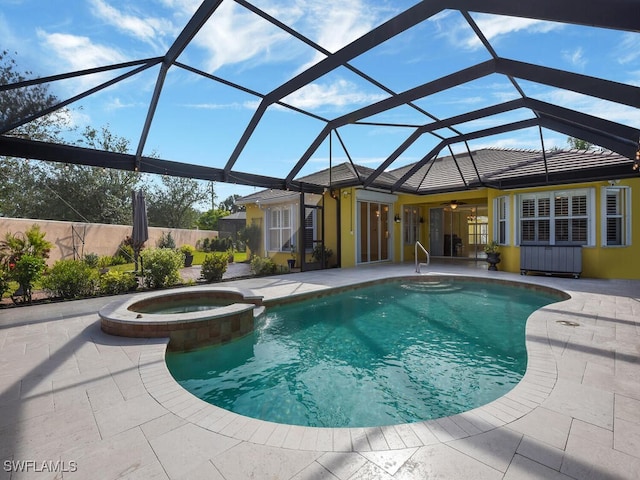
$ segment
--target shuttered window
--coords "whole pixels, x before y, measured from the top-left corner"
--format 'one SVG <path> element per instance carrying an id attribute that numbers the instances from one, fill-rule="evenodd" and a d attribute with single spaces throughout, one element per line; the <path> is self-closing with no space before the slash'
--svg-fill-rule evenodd
<path id="1" fill-rule="evenodd" d="M 603 214 L 603 239 L 602 244 L 605 246 L 623 246 L 631 244 L 630 213 L 630 189 L 626 187 L 608 187 L 603 190 L 602 204 Z"/>
<path id="2" fill-rule="evenodd" d="M 519 238 L 520 244 L 575 245 L 593 245 L 595 238 L 595 226 L 592 219 L 595 208 L 592 189 L 577 189 L 555 192 L 547 192 L 531 194 L 524 194 L 519 196 Z"/>

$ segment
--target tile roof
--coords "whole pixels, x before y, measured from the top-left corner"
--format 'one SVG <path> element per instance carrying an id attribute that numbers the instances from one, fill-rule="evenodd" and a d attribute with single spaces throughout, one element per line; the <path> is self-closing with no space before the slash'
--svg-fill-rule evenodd
<path id="1" fill-rule="evenodd" d="M 420 194 L 436 193 L 482 187 L 512 188 L 546 184 L 571 183 L 607 178 L 608 167 L 628 166 L 631 170 L 633 161 L 619 154 L 608 151 L 556 150 L 545 152 L 532 150 L 486 148 L 471 152 L 436 158 L 426 163 L 408 178 L 396 191 Z M 365 179 L 376 171 L 371 168 L 346 162 L 296 179 L 301 182 L 317 186 L 337 188 L 362 185 Z M 414 167 L 415 163 L 381 173 L 371 186 L 394 191 L 394 184 Z M 279 190 L 263 190 L 240 199 L 243 204 L 262 201 L 286 200 L 295 197 L 297 193 Z"/>

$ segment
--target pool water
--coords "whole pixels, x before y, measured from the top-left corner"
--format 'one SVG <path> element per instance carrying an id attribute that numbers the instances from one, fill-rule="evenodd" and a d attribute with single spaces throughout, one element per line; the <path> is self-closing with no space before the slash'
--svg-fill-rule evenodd
<path id="1" fill-rule="evenodd" d="M 135 305 L 134 311 L 142 313 L 157 314 L 179 314 L 209 310 L 229 305 L 229 301 L 225 299 L 213 298 L 205 298 L 196 299 L 174 299 L 151 302 L 147 304 L 139 305 Z"/>
<path id="2" fill-rule="evenodd" d="M 231 343 L 186 353 L 167 353 L 166 360 L 172 375 L 187 390 L 210 403 L 242 415 L 279 423 L 323 427 L 359 427 L 406 423 L 449 416 L 483 405 L 505 394 L 518 383 L 526 369 L 525 324 L 529 314 L 543 306 L 561 299 L 557 296 L 519 287 L 466 281 L 447 280 L 440 282 L 391 282 L 279 307 L 269 308 L 259 320 L 253 333 Z"/>

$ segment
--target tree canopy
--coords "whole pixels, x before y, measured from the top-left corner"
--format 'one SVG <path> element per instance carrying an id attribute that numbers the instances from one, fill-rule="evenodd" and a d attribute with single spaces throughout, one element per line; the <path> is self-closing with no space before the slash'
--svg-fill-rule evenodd
<path id="1" fill-rule="evenodd" d="M 131 192 L 142 187 L 147 193 L 147 208 L 150 225 L 177 228 L 194 228 L 201 213 L 195 207 L 214 193 L 195 180 L 175 177 L 142 175 L 135 172 L 60 163 L 34 161 L 0 156 L 0 216 L 115 224 L 130 224 L 132 220 Z M 10 125 L 22 119 L 27 119 L 35 112 L 58 103 L 58 99 L 50 92 L 47 84 L 0 92 L 0 124 Z M 75 128 L 69 129 L 69 111 L 62 110 L 33 120 L 18 128 L 11 130 L 11 135 L 44 141 L 58 140 L 63 129 L 74 134 Z M 72 143 L 80 146 L 128 154 L 131 141 L 114 133 L 107 124 L 98 129 L 87 125 Z M 31 72 L 20 73 L 15 59 L 5 50 L 0 55 L 0 84 L 16 83 L 34 77 Z M 225 200 L 224 211 L 234 209 L 236 195 Z"/>
<path id="2" fill-rule="evenodd" d="M 153 226 L 163 226 L 173 228 L 196 228 L 199 212 L 194 206 L 208 199 L 210 194 L 206 187 L 196 180 L 181 177 L 161 176 L 161 182 L 152 184 L 147 195 L 147 209 L 149 224 Z"/>

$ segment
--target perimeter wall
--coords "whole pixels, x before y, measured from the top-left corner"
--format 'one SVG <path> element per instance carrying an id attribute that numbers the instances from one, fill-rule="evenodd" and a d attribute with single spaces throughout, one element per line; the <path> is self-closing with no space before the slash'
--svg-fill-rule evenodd
<path id="1" fill-rule="evenodd" d="M 132 233 L 132 225 L 116 225 L 15 218 L 0 217 L 0 239 L 4 239 L 6 232 L 14 234 L 28 230 L 34 224 L 39 225 L 42 231 L 46 233 L 45 239 L 53 244 L 48 261 L 49 266 L 59 259 L 67 259 L 82 258 L 83 254 L 94 253 L 100 256 L 114 255 L 122 241 Z M 145 247 L 154 247 L 162 235 L 170 232 L 175 241 L 177 247 L 186 244 L 195 246 L 197 241 L 207 238 L 218 238 L 218 231 L 180 229 L 153 227 L 149 227 L 149 239 L 146 243 Z"/>

